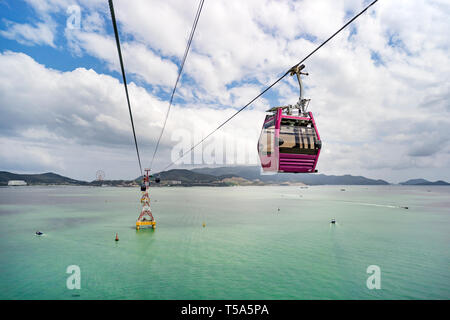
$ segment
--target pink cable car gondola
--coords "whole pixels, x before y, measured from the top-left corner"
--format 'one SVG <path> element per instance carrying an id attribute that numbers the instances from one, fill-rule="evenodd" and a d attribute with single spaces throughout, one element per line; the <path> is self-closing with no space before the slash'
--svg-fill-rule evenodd
<path id="1" fill-rule="evenodd" d="M 310 99 L 303 99 L 303 88 L 300 74 L 309 75 L 300 71 L 306 66 L 302 65 L 291 70 L 291 75 L 297 74 L 300 90 L 300 98 L 296 105 L 290 105 L 281 107 L 277 107 L 267 110 L 272 113 L 266 116 L 258 143 L 258 151 L 263 171 L 267 172 L 304 173 L 310 173 L 317 172 L 316 168 L 321 148 L 321 140 L 312 113 L 306 111 Z"/>

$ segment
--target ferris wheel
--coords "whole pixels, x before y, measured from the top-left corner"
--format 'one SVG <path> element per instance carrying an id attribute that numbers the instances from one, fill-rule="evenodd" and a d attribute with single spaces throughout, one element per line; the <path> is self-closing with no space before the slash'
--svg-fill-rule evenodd
<path id="1" fill-rule="evenodd" d="M 105 177 L 105 172 L 102 170 L 98 170 L 96 173 L 96 180 L 99 181 L 103 181 Z"/>

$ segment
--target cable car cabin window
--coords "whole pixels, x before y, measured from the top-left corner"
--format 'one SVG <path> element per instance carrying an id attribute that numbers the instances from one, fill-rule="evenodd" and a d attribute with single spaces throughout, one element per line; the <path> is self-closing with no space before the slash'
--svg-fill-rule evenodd
<path id="1" fill-rule="evenodd" d="M 271 127 L 274 127 L 274 117 L 272 117 L 272 119 L 268 121 L 269 118 L 266 118 L 265 122 L 263 126 L 264 129 L 267 129 Z"/>
<path id="2" fill-rule="evenodd" d="M 311 121 L 295 119 L 281 119 L 279 139 L 279 153 L 300 154 L 304 154 L 317 155 L 319 148 L 317 134 Z"/>
<path id="3" fill-rule="evenodd" d="M 258 150 L 261 154 L 270 156 L 272 152 L 274 140 L 275 132 L 275 124 L 274 119 L 264 123 L 259 140 L 258 146 Z"/>

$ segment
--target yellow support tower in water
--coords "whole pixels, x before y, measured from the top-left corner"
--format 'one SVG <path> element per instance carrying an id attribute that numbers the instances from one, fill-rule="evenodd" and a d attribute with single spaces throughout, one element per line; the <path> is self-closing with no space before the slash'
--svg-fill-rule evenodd
<path id="1" fill-rule="evenodd" d="M 150 207 L 150 200 L 148 192 L 149 186 L 149 177 L 148 172 L 151 169 L 145 169 L 146 173 L 144 177 L 144 182 L 141 187 L 142 195 L 141 200 L 142 206 L 142 210 L 136 222 L 136 229 L 138 230 L 143 227 L 150 227 L 154 230 L 156 226 L 156 222 L 152 214 Z"/>

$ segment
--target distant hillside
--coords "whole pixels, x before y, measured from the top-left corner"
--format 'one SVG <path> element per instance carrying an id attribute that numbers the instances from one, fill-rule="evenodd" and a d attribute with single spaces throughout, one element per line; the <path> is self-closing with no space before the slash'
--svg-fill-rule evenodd
<path id="1" fill-rule="evenodd" d="M 448 183 L 445 181 L 440 180 L 433 182 L 429 181 L 425 179 L 410 179 L 410 180 L 403 182 L 399 183 L 402 185 L 435 185 L 439 186 L 446 185 L 450 185 L 450 183 Z"/>
<path id="2" fill-rule="evenodd" d="M 310 185 L 388 185 L 389 183 L 383 180 L 376 180 L 358 176 L 347 175 L 339 176 L 320 174 L 299 173 L 299 174 L 290 173 L 272 174 L 261 174 L 260 168 L 256 166 L 240 166 L 238 167 L 203 168 L 192 169 L 193 172 L 219 176 L 232 176 L 241 177 L 250 180 L 255 180 L 257 179 L 267 183 L 286 183 L 284 182 L 299 183 L 301 182 Z"/>
<path id="3" fill-rule="evenodd" d="M 232 177 L 230 176 L 238 177 L 242 177 L 249 180 L 261 179 L 261 171 L 259 167 L 255 166 L 236 166 L 234 167 L 230 167 L 208 168 L 201 168 L 191 169 L 192 173 L 193 172 L 212 175 L 217 176 L 225 176 Z"/>
<path id="4" fill-rule="evenodd" d="M 409 180 L 408 180 L 404 182 L 400 182 L 399 184 L 404 185 L 415 185 L 423 183 L 429 183 L 429 181 L 424 179 L 411 179 Z"/>
<path id="5" fill-rule="evenodd" d="M 194 172 L 190 170 L 184 169 L 174 169 L 158 173 L 161 180 L 160 184 L 151 183 L 151 186 L 179 185 L 182 186 L 225 186 L 230 184 L 223 181 L 223 177 L 218 177 L 213 175 L 201 173 Z M 142 176 L 134 180 L 140 184 L 142 181 Z M 152 181 L 155 179 L 151 179 Z"/>
<path id="6" fill-rule="evenodd" d="M 161 180 L 172 180 L 184 182 L 189 183 L 209 183 L 215 181 L 217 181 L 217 177 L 213 175 L 198 173 L 189 170 L 181 169 L 174 169 L 160 173 Z"/>
<path id="7" fill-rule="evenodd" d="M 29 185 L 38 184 L 67 184 L 86 185 L 89 183 L 73 179 L 59 175 L 54 173 L 32 174 L 18 174 L 2 171 L 0 171 L 0 185 L 7 185 L 9 180 L 22 180 L 26 181 Z"/>
<path id="8" fill-rule="evenodd" d="M 211 182 L 217 180 L 217 177 L 212 175 L 197 173 L 189 170 L 183 169 L 174 169 L 158 173 L 162 181 L 179 181 L 189 183 Z M 134 180 L 140 183 L 142 180 L 142 176 Z"/>

